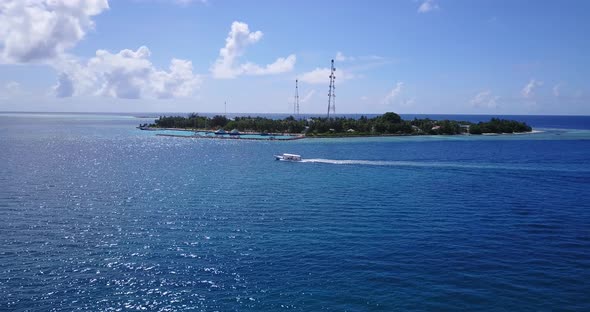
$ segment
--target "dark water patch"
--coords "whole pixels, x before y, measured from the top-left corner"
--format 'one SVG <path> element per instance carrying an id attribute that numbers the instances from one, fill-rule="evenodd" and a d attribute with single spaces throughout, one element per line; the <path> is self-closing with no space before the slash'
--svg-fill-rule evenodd
<path id="1" fill-rule="evenodd" d="M 0 143 L 8 152 L 0 154 L 3 174 L 0 183 L 0 310 L 195 310 L 199 311 L 424 310 L 438 311 L 475 310 L 588 310 L 590 259 L 590 196 L 588 189 L 589 141 L 500 140 L 418 141 L 391 142 L 387 141 L 291 142 L 286 150 L 284 143 L 250 142 L 173 141 L 138 135 L 118 120 L 96 132 L 69 120 L 66 125 L 51 121 L 40 135 L 23 134 L 21 125 L 9 126 Z M 370 162 L 346 164 L 274 162 L 272 154 L 293 151 L 314 159 Z"/>

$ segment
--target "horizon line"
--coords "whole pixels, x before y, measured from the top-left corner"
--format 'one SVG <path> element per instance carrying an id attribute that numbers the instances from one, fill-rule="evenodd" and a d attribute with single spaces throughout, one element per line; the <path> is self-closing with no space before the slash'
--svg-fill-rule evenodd
<path id="1" fill-rule="evenodd" d="M 189 114 L 193 113 L 200 114 L 235 115 L 242 114 L 248 114 L 281 115 L 294 116 L 296 114 L 277 112 L 239 112 L 234 113 L 230 112 L 228 113 L 220 112 L 206 112 L 186 111 L 182 112 L 174 111 L 155 111 L 133 112 L 124 112 L 96 111 L 92 112 L 82 111 L 0 111 L 0 113 L 16 113 L 37 114 L 41 113 L 70 114 L 123 114 L 127 115 L 140 114 Z M 401 113 L 393 112 L 399 115 L 452 115 L 475 116 L 553 116 L 576 117 L 590 117 L 590 115 L 566 114 L 525 114 L 503 113 L 492 114 L 488 113 L 418 113 Z M 388 111 L 380 113 L 368 113 L 366 112 L 362 113 L 358 112 L 350 113 L 336 113 L 335 116 L 342 115 L 340 116 L 349 115 L 381 115 L 387 113 Z M 306 115 L 321 116 L 326 114 L 324 113 L 301 113 L 298 115 Z"/>

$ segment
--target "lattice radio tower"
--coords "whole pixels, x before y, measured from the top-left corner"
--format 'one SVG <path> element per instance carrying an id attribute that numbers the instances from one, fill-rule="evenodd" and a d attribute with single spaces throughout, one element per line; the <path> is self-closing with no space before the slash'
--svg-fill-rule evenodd
<path id="1" fill-rule="evenodd" d="M 298 85 L 298 81 L 296 78 L 296 84 L 294 100 L 294 114 L 295 114 L 297 118 L 299 118 L 300 110 L 299 102 Z"/>
<path id="2" fill-rule="evenodd" d="M 331 70 L 330 79 L 329 94 L 328 92 L 329 98 L 327 116 L 328 120 L 330 117 L 330 111 L 332 111 L 334 115 L 335 113 L 335 80 L 336 78 L 335 73 L 336 69 L 334 66 L 334 60 L 331 60 Z"/>

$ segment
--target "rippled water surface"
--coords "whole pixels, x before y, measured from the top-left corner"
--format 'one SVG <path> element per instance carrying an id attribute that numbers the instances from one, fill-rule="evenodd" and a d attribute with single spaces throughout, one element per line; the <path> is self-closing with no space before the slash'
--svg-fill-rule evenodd
<path id="1" fill-rule="evenodd" d="M 134 310 L 173 311 L 405 311 L 409 310 L 442 311 L 590 310 L 590 129 L 547 129 L 532 135 L 374 138 L 358 139 L 307 139 L 289 142 L 195 139 L 163 137 L 133 128 L 145 120 L 114 116 L 2 114 L 0 124 L 0 310 L 19 311 L 119 311 Z M 300 153 L 307 161 L 297 163 L 273 161 L 273 153 Z"/>

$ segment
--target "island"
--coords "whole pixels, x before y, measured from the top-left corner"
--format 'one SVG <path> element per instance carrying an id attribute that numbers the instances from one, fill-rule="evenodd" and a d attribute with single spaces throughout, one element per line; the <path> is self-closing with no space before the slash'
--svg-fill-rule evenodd
<path id="1" fill-rule="evenodd" d="M 448 135 L 471 134 L 475 135 L 488 134 L 506 134 L 531 132 L 532 128 L 524 122 L 494 118 L 486 122 L 473 123 L 467 121 L 420 119 L 404 120 L 397 114 L 390 111 L 380 116 L 369 118 L 363 115 L 359 118 L 339 117 L 329 118 L 315 117 L 303 119 L 298 119 L 292 116 L 282 119 L 276 119 L 248 116 L 231 118 L 221 115 L 208 117 L 193 113 L 183 116 L 161 116 L 151 124 L 143 124 L 138 127 L 143 130 L 170 129 L 180 129 L 196 131 L 221 131 L 230 130 L 234 133 L 285 134 L 297 134 L 307 137 L 347 137 L 370 136 L 419 135 Z"/>

